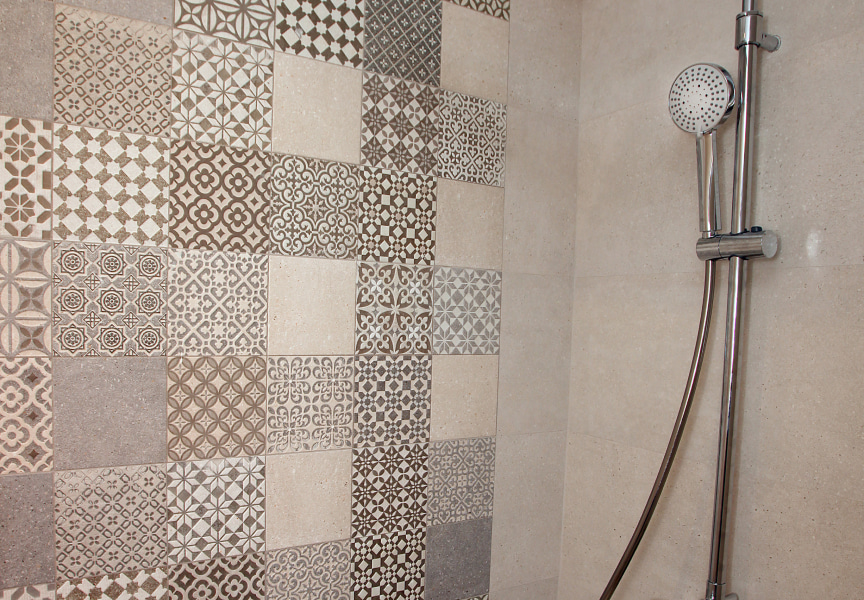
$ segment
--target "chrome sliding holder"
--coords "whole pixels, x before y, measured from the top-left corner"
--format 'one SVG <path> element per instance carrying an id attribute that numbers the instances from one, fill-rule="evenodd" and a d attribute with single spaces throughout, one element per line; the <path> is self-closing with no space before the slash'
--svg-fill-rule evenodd
<path id="1" fill-rule="evenodd" d="M 697 255 L 702 261 L 725 259 L 736 257 L 747 259 L 754 258 L 773 258 L 777 251 L 779 243 L 777 235 L 771 231 L 765 231 L 758 227 L 753 227 L 750 231 L 739 234 L 727 234 L 698 239 L 696 249 Z"/>

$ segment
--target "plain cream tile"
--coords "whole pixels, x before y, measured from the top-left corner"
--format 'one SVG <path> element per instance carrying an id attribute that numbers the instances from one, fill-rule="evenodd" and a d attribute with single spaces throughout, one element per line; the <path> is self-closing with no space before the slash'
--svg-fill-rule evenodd
<path id="1" fill-rule="evenodd" d="M 437 265 L 456 266 L 500 270 L 502 266 L 502 252 L 504 197 L 504 188 L 443 179 L 438 179 L 435 252 Z"/>
<path id="2" fill-rule="evenodd" d="M 509 33 L 510 22 L 449 2 L 444 2 L 442 6 L 441 79 L 440 86 L 445 89 L 492 100 L 502 103 L 507 103 L 507 88 Z"/>
<path id="3" fill-rule="evenodd" d="M 350 531 L 351 499 L 351 450 L 339 450 L 337 451 L 307 452 L 268 456 L 266 460 L 267 478 L 266 501 L 267 539 L 267 550 L 310 544 L 347 538 Z"/>
<path id="4" fill-rule="evenodd" d="M 498 382 L 498 356 L 490 355 L 433 355 L 432 360 L 431 418 L 431 440 L 444 440 L 495 436 Z"/>
<path id="5" fill-rule="evenodd" d="M 489 596 L 489 600 L 557 600 L 558 582 L 557 578 L 551 578 L 514 587 L 499 590 L 491 589 Z"/>
<path id="6" fill-rule="evenodd" d="M 788 50 L 799 51 L 808 49 L 825 41 L 843 36 L 860 29 L 864 28 L 864 7 L 859 0 L 833 0 L 829 2 L 809 2 L 801 0 L 782 2 L 763 2 L 762 11 L 765 17 L 765 28 L 768 33 L 779 35 L 782 39 L 781 52 Z"/>
<path id="7" fill-rule="evenodd" d="M 325 62 L 303 58 L 276 52 L 274 70 L 273 151 L 358 164 L 360 158 L 362 70 L 329 64 Z"/>
<path id="8" fill-rule="evenodd" d="M 354 337 L 356 270 L 355 262 L 335 260 L 271 256 L 269 276 L 269 355 L 349 355 L 354 353 Z"/>
<path id="9" fill-rule="evenodd" d="M 566 442 L 564 431 L 524 435 L 498 435 L 496 443 L 495 487 L 490 589 L 500 590 L 558 577 Z"/>

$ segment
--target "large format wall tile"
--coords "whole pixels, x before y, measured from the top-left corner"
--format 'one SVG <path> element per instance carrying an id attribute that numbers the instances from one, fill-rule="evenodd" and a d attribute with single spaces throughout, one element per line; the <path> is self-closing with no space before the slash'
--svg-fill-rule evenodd
<path id="1" fill-rule="evenodd" d="M 441 53 L 441 0 L 417 0 L 409 2 L 402 0 L 366 0 L 366 22 L 365 59 L 364 66 L 367 70 L 433 85 L 439 85 Z"/>
<path id="2" fill-rule="evenodd" d="M 497 354 L 500 346 L 499 342 L 501 321 L 501 272 L 493 271 L 437 267 L 434 274 L 433 345 L 436 354 Z"/>
<path id="3" fill-rule="evenodd" d="M 56 534 L 57 579 L 72 579 L 106 573 L 115 573 L 135 569 L 156 567 L 164 563 L 166 557 L 165 476 L 165 465 L 145 465 L 139 466 L 93 470 L 56 472 L 54 479 L 54 510 Z"/>
<path id="4" fill-rule="evenodd" d="M 52 470 L 54 462 L 52 383 L 51 361 L 46 358 L 19 358 L 10 360 L 4 358 L 0 364 L 0 430 L 0 474 L 36 472 Z"/>
<path id="5" fill-rule="evenodd" d="M 55 600 L 55 583 L 42 583 L 44 584 L 29 585 L 21 587 L 0 590 L 0 600 Z"/>
<path id="6" fill-rule="evenodd" d="M 351 600 L 351 558 L 348 540 L 342 540 L 285 549 L 268 553 L 267 568 L 267 600 L 320 600 Z"/>
<path id="7" fill-rule="evenodd" d="M 496 432 L 498 377 L 499 358 L 494 355 L 432 355 L 431 437 L 432 441 L 494 436 Z"/>
<path id="8" fill-rule="evenodd" d="M 276 12 L 276 46 L 280 50 L 302 56 L 346 66 L 361 67 L 363 60 L 364 16 L 364 0 L 315 0 L 311 1 L 293 0 L 277 0 Z"/>
<path id="9" fill-rule="evenodd" d="M 459 600 L 480 595 L 489 591 L 490 561 L 491 552 L 492 518 L 487 518 L 443 525 L 431 526 L 427 528 L 427 562 L 424 600 Z"/>
<path id="10" fill-rule="evenodd" d="M 4 82 L 0 89 L 0 114 L 6 114 L 40 119 L 51 120 L 53 112 L 53 58 L 54 3 L 31 1 L 2 0 L 0 7 L 4 15 L 4 22 L 15 25 L 5 27 L 0 40 L 0 78 Z"/>
<path id="11" fill-rule="evenodd" d="M 168 594 L 168 585 L 166 569 L 160 568 L 155 568 L 108 575 L 100 575 L 62 582 L 56 589 L 56 600 L 167 600 Z"/>
<path id="12" fill-rule="evenodd" d="M 487 185 L 504 186 L 505 154 L 507 123 L 507 108 L 503 104 L 441 89 L 439 110 L 440 116 L 440 133 L 438 153 L 438 174 L 442 177 Z"/>
<path id="13" fill-rule="evenodd" d="M 50 308 L 51 280 L 51 243 L 7 240 L 0 240 L 0 353 L 7 357 L 24 356 L 44 356 L 51 353 L 51 317 Z"/>
<path id="14" fill-rule="evenodd" d="M 352 583 L 353 599 L 358 600 L 423 600 L 426 559 L 426 544 L 425 527 L 415 529 L 402 529 L 390 534 L 352 537 L 351 543 L 352 557 Z"/>
<path id="15" fill-rule="evenodd" d="M 266 595 L 265 588 L 265 554 L 261 552 L 234 557 L 221 557 L 210 561 L 193 563 L 185 562 L 169 568 L 169 600 L 198 600 L 202 599 L 237 600 L 265 600 Z"/>
<path id="16" fill-rule="evenodd" d="M 54 580 L 54 564 L 52 502 L 52 474 L 0 476 L 0 521 L 0 590 Z M 31 594 L 25 589 L 21 598 L 28 598 Z"/>
<path id="17" fill-rule="evenodd" d="M 233 41 L 259 45 L 273 48 L 274 0 L 254 0 L 246 2 L 239 0 L 175 0 L 175 26 L 185 30 L 211 35 Z"/>
<path id="18" fill-rule="evenodd" d="M 428 525 L 436 525 L 492 517 L 494 488 L 495 438 L 477 438 L 437 442 L 431 443 L 429 451 L 429 474 Z"/>
<path id="19" fill-rule="evenodd" d="M 15 237 L 25 237 L 51 239 L 51 191 L 53 186 L 52 177 L 52 128 L 50 123 L 39 121 L 0 116 L 0 205 L 3 234 Z"/>
<path id="20" fill-rule="evenodd" d="M 166 27 L 65 6 L 57 5 L 55 40 L 55 79 L 54 102 L 55 118 L 66 123 L 156 135 L 168 133 L 170 118 L 170 72 L 171 30 Z"/>

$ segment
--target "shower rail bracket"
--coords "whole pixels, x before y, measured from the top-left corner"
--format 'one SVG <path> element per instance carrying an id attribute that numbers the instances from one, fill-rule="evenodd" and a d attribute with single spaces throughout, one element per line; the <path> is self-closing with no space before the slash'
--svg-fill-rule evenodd
<path id="1" fill-rule="evenodd" d="M 778 250 L 778 236 L 774 232 L 763 230 L 759 227 L 754 227 L 750 230 L 739 234 L 725 234 L 702 238 L 697 241 L 696 250 L 698 258 L 704 261 L 738 257 L 746 259 L 755 258 L 773 258 Z"/>
<path id="2" fill-rule="evenodd" d="M 736 23 L 736 41 L 735 48 L 737 50 L 746 45 L 753 45 L 761 48 L 769 52 L 773 52 L 779 49 L 781 44 L 781 40 L 779 36 L 768 34 L 763 31 L 763 14 L 757 10 L 750 10 L 739 14 Z"/>

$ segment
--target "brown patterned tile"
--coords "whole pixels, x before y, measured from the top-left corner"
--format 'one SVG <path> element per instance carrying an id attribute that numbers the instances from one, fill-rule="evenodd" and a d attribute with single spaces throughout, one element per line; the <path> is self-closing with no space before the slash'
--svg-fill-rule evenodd
<path id="1" fill-rule="evenodd" d="M 0 474 L 50 471 L 53 466 L 53 427 L 52 372 L 50 358 L 20 358 L 11 360 L 3 359 L 0 363 L 0 456 Z"/>
<path id="2" fill-rule="evenodd" d="M 2 225 L 4 236 L 51 239 L 51 216 L 52 165 L 51 161 L 52 129 L 50 124 L 40 121 L 0 116 L 0 205 L 2 209 Z"/>
<path id="3" fill-rule="evenodd" d="M 0 353 L 6 357 L 25 356 L 44 356 L 51 353 L 51 324 L 50 307 L 51 285 L 51 243 L 8 240 L 0 239 Z"/>
<path id="4" fill-rule="evenodd" d="M 175 0 L 175 19 L 174 24 L 177 28 L 218 37 L 224 39 L 273 48 L 273 34 L 275 6 L 275 0 Z"/>
<path id="5" fill-rule="evenodd" d="M 265 553 L 256 553 L 233 557 L 223 557 L 203 562 L 185 562 L 171 567 L 169 573 L 169 600 L 265 600 Z"/>
<path id="6" fill-rule="evenodd" d="M 90 577 L 61 582 L 57 587 L 56 600 L 166 600 L 168 596 L 168 585 L 166 571 L 162 568 L 156 568 L 137 571 Z"/>

